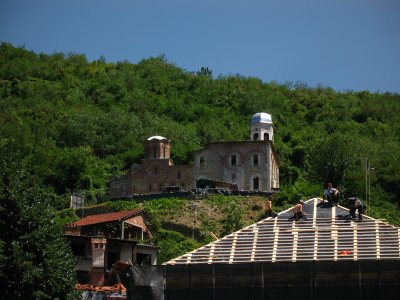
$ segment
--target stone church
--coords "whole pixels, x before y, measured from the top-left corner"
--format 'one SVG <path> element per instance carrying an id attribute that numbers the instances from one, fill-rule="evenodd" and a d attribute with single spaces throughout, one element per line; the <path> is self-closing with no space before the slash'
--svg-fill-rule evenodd
<path id="1" fill-rule="evenodd" d="M 228 183 L 236 185 L 239 190 L 271 192 L 279 188 L 279 161 L 273 145 L 274 134 L 272 118 L 269 113 L 255 113 L 251 120 L 250 141 L 212 142 L 204 148 L 195 152 L 193 165 L 175 165 L 170 157 L 171 145 L 168 139 L 160 136 L 153 136 L 145 141 L 145 156 L 139 164 L 134 164 L 128 172 L 124 175 L 113 177 L 110 183 L 110 198 L 130 198 L 140 194 L 154 194 L 161 193 L 173 187 L 185 190 L 196 188 L 196 183 L 201 179 Z"/>

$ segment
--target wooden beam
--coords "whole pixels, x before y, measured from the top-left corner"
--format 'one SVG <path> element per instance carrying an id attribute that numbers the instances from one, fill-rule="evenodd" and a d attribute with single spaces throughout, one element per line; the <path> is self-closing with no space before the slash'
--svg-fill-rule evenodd
<path id="1" fill-rule="evenodd" d="M 254 260 L 255 254 L 257 250 L 257 246 L 258 232 L 258 228 L 256 227 L 253 228 L 254 236 L 252 247 L 251 259 L 250 260 L 252 263 Z"/>
<path id="2" fill-rule="evenodd" d="M 191 263 L 192 254 L 191 253 L 187 255 L 187 258 L 186 263 L 189 264 Z"/>
<path id="3" fill-rule="evenodd" d="M 376 243 L 376 259 L 380 259 L 380 244 L 379 227 L 379 221 L 377 221 L 375 222 L 376 228 L 375 227 Z"/>
<path id="4" fill-rule="evenodd" d="M 317 209 L 318 199 L 316 198 L 314 198 L 313 205 L 313 223 L 312 225 L 314 229 L 316 226 L 317 215 L 317 211 L 318 207 Z"/>
<path id="5" fill-rule="evenodd" d="M 338 232 L 337 227 L 335 222 L 336 220 L 336 208 L 334 205 L 332 208 L 332 229 L 331 237 L 334 241 L 334 261 L 337 261 L 338 255 Z"/>
<path id="6" fill-rule="evenodd" d="M 292 230 L 293 239 L 293 243 L 292 258 L 292 262 L 296 262 L 297 254 L 297 250 L 298 236 L 298 232 Z M 294 220 L 292 223 L 292 229 L 296 228 L 295 227 L 296 222 Z"/>
<path id="7" fill-rule="evenodd" d="M 399 249 L 398 254 L 400 258 L 400 228 L 398 228 L 398 243 Z"/>
<path id="8" fill-rule="evenodd" d="M 351 221 L 351 225 L 354 229 L 353 234 L 353 260 L 358 260 L 358 235 L 357 224 L 359 223 Z"/>
<path id="9" fill-rule="evenodd" d="M 237 233 L 234 233 L 233 238 L 232 245 L 230 250 L 230 254 L 229 263 L 233 263 L 235 253 L 237 238 Z"/>
<path id="10" fill-rule="evenodd" d="M 277 219 L 279 218 L 275 218 L 274 225 L 274 231 L 273 229 L 274 235 L 274 241 L 272 253 L 272 262 L 275 262 L 276 260 L 277 249 L 279 237 L 279 227 L 277 225 Z"/>
<path id="11" fill-rule="evenodd" d="M 213 261 L 215 247 L 215 243 L 214 242 L 211 246 L 210 251 L 208 258 L 208 264 L 211 264 Z"/>

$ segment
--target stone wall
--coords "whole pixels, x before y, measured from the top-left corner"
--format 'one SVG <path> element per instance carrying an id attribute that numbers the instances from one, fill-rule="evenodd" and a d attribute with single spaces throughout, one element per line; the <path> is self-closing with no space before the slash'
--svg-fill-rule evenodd
<path id="1" fill-rule="evenodd" d="M 194 165 L 175 165 L 169 157 L 169 144 L 150 142 L 146 144 L 147 157 L 151 155 L 155 144 L 160 146 L 155 150 L 156 154 L 167 145 L 167 158 L 146 158 L 141 160 L 141 164 L 130 169 L 127 174 L 113 178 L 110 183 L 110 195 L 111 199 L 122 198 L 131 198 L 135 195 L 154 194 L 160 194 L 168 187 L 175 186 L 187 191 L 196 188 L 196 179 L 207 179 L 236 184 L 239 190 L 245 190 L 250 191 L 257 190 L 270 192 L 279 188 L 279 162 L 273 146 L 272 141 L 241 141 L 237 142 L 220 142 L 211 144 L 194 154 Z"/>
<path id="2" fill-rule="evenodd" d="M 241 142 L 232 142 L 212 143 L 204 149 L 196 152 L 193 173 L 193 178 L 194 182 L 198 179 L 206 179 L 222 181 L 237 184 L 240 190 L 253 190 L 270 191 L 272 187 L 270 172 L 277 167 L 277 158 L 270 141 L 245 141 Z M 275 180 L 275 185 L 278 183 Z"/>

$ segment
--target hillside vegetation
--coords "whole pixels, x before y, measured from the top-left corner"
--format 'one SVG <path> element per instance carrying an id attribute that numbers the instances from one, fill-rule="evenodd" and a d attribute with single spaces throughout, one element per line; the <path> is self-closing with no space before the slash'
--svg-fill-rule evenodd
<path id="1" fill-rule="evenodd" d="M 143 156 L 143 141 L 151 135 L 163 135 L 172 141 L 172 157 L 176 163 L 191 163 L 192 153 L 212 141 L 246 140 L 250 138 L 250 119 L 255 112 L 269 112 L 272 116 L 275 128 L 275 147 L 280 158 L 281 193 L 276 196 L 276 205 L 283 208 L 300 199 L 322 194 L 322 183 L 330 181 L 344 192 L 351 191 L 364 198 L 366 186 L 365 175 L 366 157 L 371 167 L 369 214 L 400 225 L 400 98 L 399 94 L 345 91 L 339 92 L 327 87 L 309 87 L 301 82 L 291 83 L 263 82 L 259 79 L 235 75 L 212 77 L 212 71 L 204 67 L 197 72 L 188 72 L 169 62 L 162 56 L 145 59 L 136 64 L 125 61 L 110 64 L 104 57 L 90 63 L 83 54 L 38 54 L 3 42 L 0 46 L 0 135 L 2 156 L 12 151 L 22 167 L 28 170 L 51 200 L 52 206 L 59 211 L 69 207 L 69 195 L 73 192 L 83 193 L 88 205 L 106 204 L 115 207 L 123 202 L 108 202 L 108 184 L 111 176 L 123 173 Z M 208 215 L 204 214 L 204 227 L 222 234 L 229 231 L 229 226 L 214 221 L 207 223 Z M 163 201 L 153 212 L 154 218 L 163 219 L 156 215 L 168 201 Z M 173 226 L 169 224 L 171 232 L 159 231 L 165 236 L 174 234 Z M 207 210 L 214 211 L 215 206 L 210 199 Z M 199 235 L 197 241 L 201 243 L 207 241 Z M 235 209 L 224 214 L 235 216 Z M 249 219 L 245 208 L 243 220 Z M 177 217 L 176 224 L 185 223 Z M 190 204 L 186 204 L 185 209 L 190 210 Z M 173 236 L 177 241 L 182 237 Z M 192 244 L 182 248 L 191 248 Z"/>

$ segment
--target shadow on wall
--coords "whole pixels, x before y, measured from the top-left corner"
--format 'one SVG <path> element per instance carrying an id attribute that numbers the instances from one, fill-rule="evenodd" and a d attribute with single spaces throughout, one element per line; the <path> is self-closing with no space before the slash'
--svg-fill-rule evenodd
<path id="1" fill-rule="evenodd" d="M 199 299 L 268 299 L 325 300 L 329 299 L 336 300 L 345 297 L 349 299 L 361 299 L 365 300 L 390 299 L 400 291 L 400 260 L 366 260 L 364 261 L 325 261 L 266 263 L 222 264 L 177 265 L 142 267 L 132 267 L 132 276 L 129 281 L 128 294 L 128 299 L 155 299 L 160 300 Z"/>

